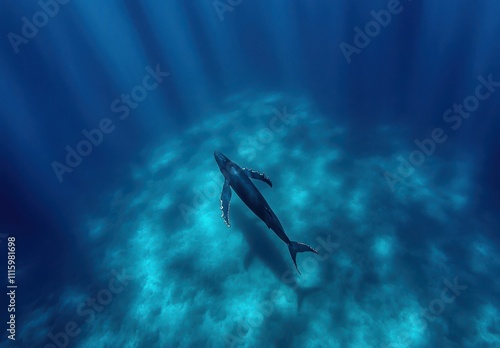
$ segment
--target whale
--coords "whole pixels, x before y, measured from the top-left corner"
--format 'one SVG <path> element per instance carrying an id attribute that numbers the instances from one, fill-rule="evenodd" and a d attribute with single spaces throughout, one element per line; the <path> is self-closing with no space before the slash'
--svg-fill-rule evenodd
<path id="1" fill-rule="evenodd" d="M 220 198 L 220 202 L 221 216 L 228 228 L 231 227 L 229 216 L 230 203 L 233 190 L 250 210 L 261 220 L 287 245 L 293 262 L 298 273 L 301 274 L 297 265 L 296 257 L 297 253 L 306 252 L 318 253 L 315 249 L 306 244 L 290 240 L 286 234 L 278 218 L 251 179 L 259 180 L 272 187 L 272 181 L 263 173 L 246 168 L 242 168 L 219 151 L 215 151 L 214 156 L 220 170 L 224 178 L 224 182 Z"/>

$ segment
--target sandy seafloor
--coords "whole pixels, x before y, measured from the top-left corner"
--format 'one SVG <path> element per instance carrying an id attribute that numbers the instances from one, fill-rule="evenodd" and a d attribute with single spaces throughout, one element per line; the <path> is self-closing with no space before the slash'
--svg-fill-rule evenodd
<path id="1" fill-rule="evenodd" d="M 349 138 L 350 131 L 339 119 L 322 117 L 309 100 L 276 93 L 249 93 L 228 97 L 223 111 L 207 114 L 185 132 L 144 150 L 145 166 L 132 168 L 117 181 L 123 183 L 118 189 L 103 193 L 100 199 L 104 208 L 99 214 L 86 216 L 84 229 L 95 273 L 99 279 L 94 286 L 68 287 L 54 298 L 56 306 L 44 304 L 33 309 L 31 323 L 21 330 L 22 340 L 48 342 L 45 330 L 69 320 L 77 322 L 82 332 L 70 342 L 76 347 L 218 347 L 226 345 L 249 347 L 266 346 L 289 347 L 492 347 L 500 345 L 498 292 L 500 284 L 491 274 L 498 274 L 500 263 L 497 250 L 489 238 L 496 216 L 469 216 L 471 160 L 464 158 L 451 162 L 433 154 L 392 192 L 384 175 L 388 171 L 397 172 L 398 156 L 408 156 L 415 146 L 405 139 L 404 130 L 382 125 L 374 129 L 364 149 L 355 148 Z M 219 197 L 223 180 L 212 155 L 217 148 L 236 163 L 266 173 L 274 183 L 272 189 L 260 181 L 256 184 L 278 216 L 291 239 L 307 243 L 318 249 L 320 255 L 299 254 L 298 263 L 303 275 L 296 274 L 285 245 L 233 194 L 230 211 L 231 229 L 226 227 L 220 216 Z M 125 274 L 124 287 L 99 311 L 91 311 L 84 301 L 107 287 L 116 272 Z M 55 312 L 58 321 L 49 323 Z"/>
<path id="2" fill-rule="evenodd" d="M 172 347 L 383 348 L 500 348 L 500 220 L 500 141 L 499 2 L 492 0 L 461 1 L 401 0 L 401 8 L 383 21 L 394 1 L 221 0 L 59 1 L 58 13 L 45 6 L 56 0 L 10 1 L 0 1 L 0 96 L 0 274 L 5 278 L 6 235 L 16 237 L 16 342 L 7 339 L 7 295 L 0 295 L 0 348 L 168 348 Z M 230 211 L 231 229 L 224 224 L 219 207 L 223 178 L 213 157 L 217 149 L 239 165 L 266 173 L 274 187 L 255 181 L 291 239 L 317 248 L 320 254 L 298 254 L 298 275 L 285 244 L 233 194 Z M 54 162 L 67 163 L 68 147 L 76 148 L 85 140 L 84 131 L 94 129 L 106 118 L 116 127 L 62 178 L 54 172 Z M 447 138 L 419 160 L 415 140 L 429 139 L 437 128 Z M 10 33 L 26 35 L 26 20 L 44 21 L 43 11 L 53 13 L 27 40 L 13 45 Z M 138 104 L 125 104 L 125 95 L 137 96 Z M 411 160 L 423 162 L 408 169 L 399 164 Z M 363 42 L 359 32 L 368 29 L 373 34 Z M 459 116 L 458 103 L 473 111 Z M 214 4 L 232 4 L 223 14 Z M 147 77 L 160 68 L 163 79 Z M 345 45 L 361 46 L 346 55 Z"/>

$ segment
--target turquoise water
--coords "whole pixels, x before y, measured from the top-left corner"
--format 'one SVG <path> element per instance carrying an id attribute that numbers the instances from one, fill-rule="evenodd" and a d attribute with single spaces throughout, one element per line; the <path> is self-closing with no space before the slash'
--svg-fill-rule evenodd
<path id="1" fill-rule="evenodd" d="M 1 345 L 7 347 L 358 347 L 500 347 L 498 281 L 500 266 L 498 233 L 498 122 L 500 75 L 498 67 L 498 6 L 489 0 L 466 4 L 436 4 L 430 1 L 321 2 L 291 1 L 198 1 L 52 2 L 3 3 L 2 89 L 6 107 L 2 113 L 3 203 L 0 237 L 16 236 L 16 340 L 5 330 Z M 212 155 L 217 149 L 239 165 L 265 173 L 274 185 L 254 181 L 292 240 L 306 243 L 318 250 L 318 254 L 302 253 L 296 257 L 301 276 L 296 271 L 286 245 L 233 194 L 228 228 L 221 217 L 220 194 L 224 179 Z M 0 312 L 7 322 L 7 297 L 2 296 Z M 6 242 L 0 239 L 1 254 L 6 255 Z"/>

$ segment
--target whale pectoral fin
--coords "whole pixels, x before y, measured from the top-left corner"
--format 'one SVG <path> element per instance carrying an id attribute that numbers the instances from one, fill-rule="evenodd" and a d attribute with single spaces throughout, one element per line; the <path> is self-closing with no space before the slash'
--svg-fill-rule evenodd
<path id="1" fill-rule="evenodd" d="M 226 178 L 225 180 L 221 194 L 220 202 L 221 204 L 220 208 L 222 212 L 221 216 L 228 227 L 230 227 L 229 218 L 229 209 L 232 193 L 228 178 L 227 180 Z"/>
<path id="2" fill-rule="evenodd" d="M 253 169 L 243 168 L 243 171 L 246 173 L 248 177 L 253 179 L 260 180 L 266 183 L 271 187 L 272 187 L 272 183 L 270 179 L 263 173 L 256 171 L 251 170 Z"/>

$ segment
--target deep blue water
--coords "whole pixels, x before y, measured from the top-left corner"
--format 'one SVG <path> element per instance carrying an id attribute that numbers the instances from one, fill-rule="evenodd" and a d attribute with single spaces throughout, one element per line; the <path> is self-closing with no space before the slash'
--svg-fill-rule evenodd
<path id="1" fill-rule="evenodd" d="M 15 237 L 16 277 L 15 336 L 7 331 L 9 297 L 0 296 L 1 347 L 380 347 L 500 347 L 499 167 L 500 95 L 500 4 L 496 1 L 360 1 L 220 0 L 162 1 L 4 0 L 0 5 L 2 38 L 0 53 L 2 115 L 0 119 L 1 176 L 0 251 L 3 293 L 7 293 L 7 237 Z M 232 193 L 229 230 L 221 217 L 219 197 L 224 180 L 213 157 L 217 149 L 239 165 L 261 171 L 271 178 L 274 187 L 255 181 L 291 239 L 312 245 L 320 254 L 298 254 L 298 275 L 284 243 Z"/>

